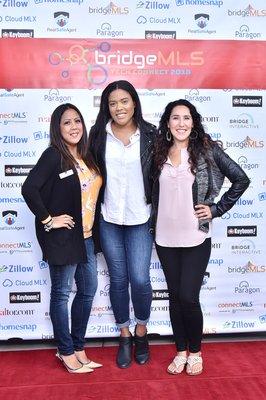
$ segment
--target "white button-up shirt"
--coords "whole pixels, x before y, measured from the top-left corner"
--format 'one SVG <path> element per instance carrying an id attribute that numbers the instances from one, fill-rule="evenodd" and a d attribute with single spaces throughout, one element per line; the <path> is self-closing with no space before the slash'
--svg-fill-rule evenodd
<path id="1" fill-rule="evenodd" d="M 130 138 L 130 143 L 125 146 L 113 133 L 111 127 L 111 121 L 106 126 L 107 135 L 105 159 L 106 160 L 107 180 L 105 189 L 104 200 L 101 209 L 102 214 L 105 221 L 121 225 L 137 225 L 147 222 L 150 216 L 150 206 L 146 202 L 142 171 L 140 157 L 140 133 L 138 128 Z"/>

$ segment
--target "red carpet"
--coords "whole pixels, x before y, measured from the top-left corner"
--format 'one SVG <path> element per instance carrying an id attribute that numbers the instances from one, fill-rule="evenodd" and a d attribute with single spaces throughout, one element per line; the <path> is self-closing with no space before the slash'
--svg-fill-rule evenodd
<path id="1" fill-rule="evenodd" d="M 183 373 L 177 376 L 173 376 L 166 373 L 166 367 L 174 356 L 174 345 L 151 345 L 151 360 L 148 365 L 140 366 L 134 363 L 130 368 L 121 371 L 114 363 L 117 347 L 106 347 L 88 348 L 88 353 L 93 360 L 104 363 L 104 367 L 90 374 L 78 375 L 68 373 L 55 357 L 55 350 L 44 350 L 4 352 L 0 353 L 0 400 L 140 400 L 249 400 L 266 400 L 266 341 L 258 342 L 210 343 L 203 344 L 204 366 L 204 371 L 201 375 L 192 377 Z"/>

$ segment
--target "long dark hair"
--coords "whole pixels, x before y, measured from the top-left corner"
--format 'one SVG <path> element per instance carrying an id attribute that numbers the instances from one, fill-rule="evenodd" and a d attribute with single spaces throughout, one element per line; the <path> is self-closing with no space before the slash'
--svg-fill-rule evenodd
<path id="1" fill-rule="evenodd" d="M 90 169 L 97 170 L 97 168 L 95 164 L 92 156 L 88 150 L 88 135 L 83 116 L 79 110 L 75 105 L 69 103 L 65 103 L 58 106 L 53 112 L 51 116 L 50 129 L 50 146 L 54 147 L 59 151 L 61 155 L 61 159 L 62 169 L 64 170 L 75 167 L 76 163 L 75 159 L 71 154 L 61 134 L 60 123 L 63 115 L 65 111 L 71 109 L 75 110 L 78 114 L 80 118 L 83 128 L 83 133 L 82 137 L 77 145 L 77 150 L 78 154 Z"/>
<path id="2" fill-rule="evenodd" d="M 141 128 L 148 124 L 143 118 L 140 100 L 137 92 L 133 85 L 129 82 L 125 80 L 120 80 L 109 83 L 103 91 L 101 96 L 100 109 L 95 122 L 90 131 L 89 140 L 89 147 L 94 149 L 95 154 L 100 146 L 104 140 L 106 133 L 106 126 L 111 117 L 109 109 L 109 96 L 114 90 L 121 89 L 129 93 L 135 105 L 133 119 L 137 127 Z"/>
<path id="3" fill-rule="evenodd" d="M 179 99 L 168 104 L 165 109 L 161 117 L 159 124 L 159 134 L 156 139 L 155 146 L 154 163 L 157 171 L 161 170 L 167 158 L 170 147 L 173 145 L 174 141 L 172 134 L 170 142 L 167 140 L 166 135 L 168 128 L 168 124 L 172 110 L 177 106 L 185 106 L 189 109 L 193 122 L 193 126 L 191 134 L 189 138 L 188 147 L 190 169 L 193 174 L 195 174 L 199 155 L 202 154 L 205 158 L 207 163 L 210 163 L 207 152 L 207 150 L 213 146 L 216 142 L 211 139 L 210 135 L 206 133 L 202 124 L 202 118 L 193 104 L 188 101 L 183 99 Z"/>

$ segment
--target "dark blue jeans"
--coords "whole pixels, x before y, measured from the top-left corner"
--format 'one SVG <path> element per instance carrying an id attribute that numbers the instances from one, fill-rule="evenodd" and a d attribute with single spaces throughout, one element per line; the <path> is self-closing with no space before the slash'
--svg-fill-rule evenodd
<path id="1" fill-rule="evenodd" d="M 131 226 L 119 225 L 107 222 L 102 217 L 100 220 L 100 236 L 102 249 L 108 266 L 110 278 L 110 298 L 117 326 L 120 328 L 126 327 L 130 325 L 130 320 L 129 303 L 130 299 L 129 294 L 129 283 L 131 287 L 131 296 L 136 322 L 141 324 L 146 325 L 149 319 L 152 297 L 152 289 L 150 281 L 150 263 L 153 239 L 149 231 L 149 223 Z"/>
<path id="2" fill-rule="evenodd" d="M 85 337 L 87 325 L 91 310 L 93 299 L 97 289 L 97 271 L 96 258 L 94 252 L 94 246 L 92 238 L 87 238 L 85 242 L 87 253 L 88 262 L 72 265 L 49 265 L 51 282 L 50 316 L 52 321 L 54 333 L 54 337 L 57 343 L 59 353 L 63 355 L 70 355 L 77 351 L 83 350 L 85 341 Z M 71 306 L 71 332 L 69 328 L 69 319 L 68 306 L 69 296 L 71 292 L 74 279 L 77 287 L 77 291 Z"/>

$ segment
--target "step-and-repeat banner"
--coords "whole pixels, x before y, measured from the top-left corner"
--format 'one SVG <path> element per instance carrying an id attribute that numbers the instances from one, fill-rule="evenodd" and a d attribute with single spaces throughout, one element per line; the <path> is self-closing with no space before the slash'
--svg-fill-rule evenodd
<path id="1" fill-rule="evenodd" d="M 88 128 L 94 123 L 99 107 L 101 92 L 108 83 L 117 79 L 128 79 L 137 88 L 141 101 L 145 119 L 157 125 L 161 114 L 168 102 L 182 97 L 192 102 L 203 116 L 203 122 L 212 138 L 222 141 L 227 153 L 240 164 L 251 180 L 251 185 L 232 210 L 213 222 L 213 239 L 211 259 L 202 285 L 201 300 L 204 317 L 204 334 L 266 331 L 266 302 L 265 225 L 264 220 L 266 193 L 265 160 L 265 112 L 264 107 L 266 84 L 265 34 L 266 30 L 266 7 L 263 0 L 249 2 L 213 0 L 108 1 L 70 0 L 3 0 L 0 5 L 0 58 L 1 62 L 0 83 L 0 340 L 12 338 L 44 339 L 53 337 L 49 311 L 50 282 L 48 266 L 41 258 L 41 254 L 35 235 L 34 220 L 21 195 L 21 186 L 28 173 L 49 143 L 49 125 L 51 112 L 61 103 L 69 102 L 78 106 L 83 114 Z M 109 276 L 104 258 L 101 253 L 98 257 L 98 286 L 87 331 L 87 337 L 109 337 L 118 335 L 109 298 Z M 154 249 L 151 262 L 151 280 L 153 288 L 153 298 L 149 332 L 164 335 L 171 334 L 168 299 L 164 275 Z M 223 192 L 229 188 L 231 182 L 224 180 Z"/>

